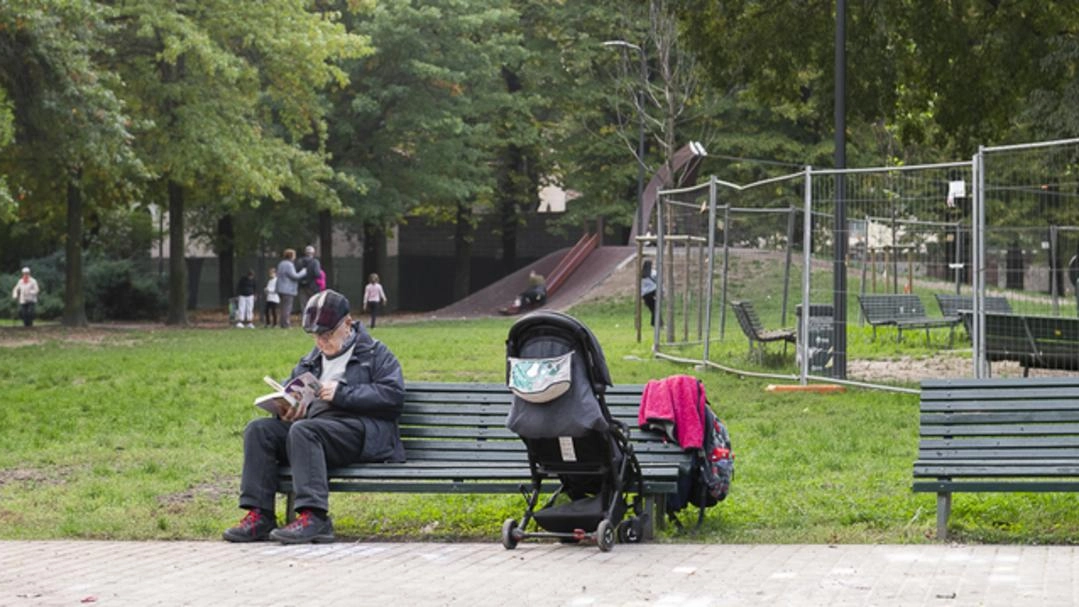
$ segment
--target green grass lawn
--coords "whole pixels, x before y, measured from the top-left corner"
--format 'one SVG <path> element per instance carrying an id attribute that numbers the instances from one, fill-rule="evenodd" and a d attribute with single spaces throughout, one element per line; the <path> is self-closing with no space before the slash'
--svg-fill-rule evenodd
<path id="1" fill-rule="evenodd" d="M 262 375 L 285 376 L 312 341 L 298 330 L 118 329 L 89 333 L 44 326 L 31 334 L 45 339 L 25 344 L 20 329 L 6 328 L 0 334 L 0 382 L 4 396 L 0 412 L 0 539 L 217 539 L 242 513 L 236 508 L 244 424 L 264 413 L 251 404 L 254 397 L 267 391 Z M 714 372 L 696 372 L 705 380 L 712 404 L 730 428 L 736 455 L 736 474 L 729 499 L 710 510 L 700 533 L 666 533 L 661 540 L 739 543 L 857 543 L 930 541 L 935 525 L 935 496 L 911 493 L 911 468 L 917 444 L 917 396 L 855 389 L 839 395 L 765 393 L 765 382 Z M 339 537 L 374 539 L 498 540 L 501 522 L 508 516 L 519 518 L 525 506 L 519 496 L 369 495 L 333 494 L 331 502 Z M 501 381 L 504 369 L 504 341 L 512 318 L 435 322 L 381 325 L 375 332 L 401 359 L 407 380 Z M 960 495 L 954 498 L 953 539 L 963 542 L 1069 543 L 1079 536 L 1079 502 L 1074 495 Z M 649 357 L 649 343 L 636 343 L 631 301 L 600 301 L 572 311 L 592 328 L 603 346 L 616 383 L 636 383 L 693 370 Z"/>

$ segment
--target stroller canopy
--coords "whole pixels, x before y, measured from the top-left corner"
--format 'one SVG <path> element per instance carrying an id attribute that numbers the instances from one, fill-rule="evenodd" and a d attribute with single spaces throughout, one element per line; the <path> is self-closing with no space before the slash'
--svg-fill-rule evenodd
<path id="1" fill-rule="evenodd" d="M 554 357 L 573 351 L 571 386 L 567 392 L 551 401 L 536 404 L 515 396 L 506 426 L 522 437 L 532 439 L 581 436 L 590 431 L 606 432 L 610 426 L 610 415 L 603 399 L 606 388 L 612 384 L 601 347 L 592 332 L 578 320 L 566 314 L 543 310 L 521 317 L 511 328 L 507 340 L 506 378 L 508 383 L 510 375 L 510 358 L 539 359 Z"/>
<path id="2" fill-rule="evenodd" d="M 594 393 L 604 394 L 607 386 L 613 385 L 601 346 L 589 328 L 574 317 L 563 313 L 540 309 L 521 318 L 511 327 L 507 340 L 507 357 L 523 357 L 520 350 L 528 341 L 545 336 L 557 336 L 573 344 L 571 348 L 584 358 L 586 371 Z M 507 360 L 506 376 L 509 380 L 509 368 Z"/>

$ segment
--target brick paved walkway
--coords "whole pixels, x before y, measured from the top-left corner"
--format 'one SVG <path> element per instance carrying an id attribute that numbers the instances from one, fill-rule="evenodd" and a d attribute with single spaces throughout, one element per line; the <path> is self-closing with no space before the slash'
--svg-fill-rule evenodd
<path id="1" fill-rule="evenodd" d="M 505 551 L 500 544 L 356 543 L 287 547 L 275 544 L 233 545 L 222 542 L 180 542 L 0 541 L 0 606 L 145 606 L 198 605 L 202 606 L 377 605 L 408 607 L 415 605 L 595 605 L 692 607 L 699 606 L 922 606 L 949 607 L 973 605 L 1050 606 L 1079 604 L 1077 548 L 1070 547 L 1022 546 L 866 546 L 663 544 L 618 545 L 607 554 L 593 547 L 523 542 L 515 551 Z"/>

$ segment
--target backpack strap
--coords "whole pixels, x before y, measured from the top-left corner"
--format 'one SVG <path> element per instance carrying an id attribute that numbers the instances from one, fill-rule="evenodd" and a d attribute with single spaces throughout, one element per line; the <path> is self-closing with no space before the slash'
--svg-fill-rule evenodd
<path id="1" fill-rule="evenodd" d="M 698 468 L 707 465 L 707 455 L 705 451 L 709 429 L 707 426 L 707 417 L 705 409 L 707 405 L 707 399 L 704 394 L 703 381 L 697 378 L 697 391 L 698 411 L 701 425 L 704 429 L 704 436 L 701 447 L 698 454 Z M 706 509 L 706 491 L 700 490 L 699 495 L 697 528 L 702 527 Z M 698 474 L 703 474 L 703 470 L 698 470 Z"/>

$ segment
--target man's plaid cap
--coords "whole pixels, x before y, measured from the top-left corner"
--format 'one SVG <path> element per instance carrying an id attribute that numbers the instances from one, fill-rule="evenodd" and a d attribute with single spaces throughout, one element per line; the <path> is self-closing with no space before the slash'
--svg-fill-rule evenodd
<path id="1" fill-rule="evenodd" d="M 303 329 L 309 333 L 321 333 L 335 329 L 350 312 L 350 301 L 342 294 L 333 290 L 325 290 L 316 294 L 309 299 L 303 315 Z"/>

